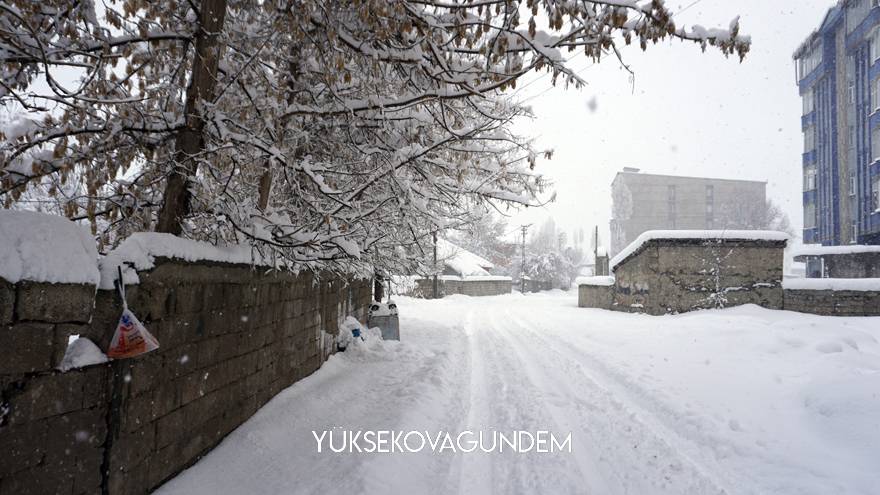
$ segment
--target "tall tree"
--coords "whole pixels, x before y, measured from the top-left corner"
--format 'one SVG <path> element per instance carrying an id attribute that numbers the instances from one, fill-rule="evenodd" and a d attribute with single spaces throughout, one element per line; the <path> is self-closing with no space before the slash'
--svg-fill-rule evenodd
<path id="1" fill-rule="evenodd" d="M 288 0 L 280 3 L 257 0 L 124 0 L 98 5 L 92 0 L 0 0 L 0 103 L 20 114 L 0 135 L 0 196 L 9 208 L 29 190 L 56 197 L 58 210 L 72 217 L 88 217 L 104 242 L 111 243 L 132 230 L 155 229 L 218 242 L 251 242 L 258 251 L 296 264 L 346 267 L 405 263 L 399 252 L 425 244 L 431 233 L 460 221 L 472 204 L 533 204 L 546 184 L 533 169 L 540 154 L 526 139 L 511 133 L 511 122 L 530 113 L 504 93 L 529 71 L 548 71 L 552 81 L 580 86 L 585 82 L 567 67 L 564 51 L 580 51 L 589 58 L 618 57 L 620 44 L 646 45 L 673 37 L 743 57 L 750 45 L 734 22 L 729 30 L 686 29 L 675 25 L 665 2 L 523 0 L 448 1 L 444 0 Z"/>

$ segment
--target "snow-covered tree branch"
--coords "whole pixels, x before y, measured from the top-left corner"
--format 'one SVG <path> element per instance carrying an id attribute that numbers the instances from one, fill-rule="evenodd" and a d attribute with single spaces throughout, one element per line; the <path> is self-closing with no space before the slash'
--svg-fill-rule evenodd
<path id="1" fill-rule="evenodd" d="M 512 134 L 511 123 L 530 114 L 504 94 L 526 73 L 538 70 L 577 88 L 585 82 L 566 65 L 565 53 L 578 51 L 595 60 L 618 52 L 618 44 L 647 45 L 671 38 L 717 47 L 723 54 L 743 57 L 750 46 L 735 20 L 728 31 L 676 26 L 664 1 L 616 1 L 498 0 L 466 1 L 394 0 L 265 2 L 252 0 L 122 0 L 106 4 L 85 0 L 0 0 L 0 103 L 15 115 L 0 134 L 0 194 L 7 208 L 19 201 L 51 198 L 55 209 L 73 218 L 88 218 L 103 243 L 113 243 L 133 230 L 152 229 L 221 242 L 251 242 L 264 253 L 295 264 L 351 268 L 408 263 L 400 250 L 426 242 L 431 233 L 465 221 L 472 204 L 535 204 L 547 184 L 534 170 L 539 153 L 526 138 Z"/>

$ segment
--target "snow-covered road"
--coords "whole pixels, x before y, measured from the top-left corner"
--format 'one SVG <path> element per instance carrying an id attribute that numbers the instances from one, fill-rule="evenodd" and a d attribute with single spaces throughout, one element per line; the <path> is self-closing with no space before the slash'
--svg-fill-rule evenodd
<path id="1" fill-rule="evenodd" d="M 282 392 L 201 461 L 159 489 L 161 494 L 440 493 L 750 494 L 755 493 L 825 494 L 832 493 L 872 494 L 880 492 L 880 318 L 827 318 L 748 307 L 664 317 L 650 317 L 576 308 L 575 293 L 554 293 L 477 298 L 457 296 L 435 301 L 400 298 L 402 342 L 374 342 L 332 357 L 320 371 Z M 559 438 L 571 433 L 572 452 L 536 453 L 433 453 L 427 448 L 418 453 L 318 453 L 313 433 L 331 429 L 447 432 L 549 430 Z"/>

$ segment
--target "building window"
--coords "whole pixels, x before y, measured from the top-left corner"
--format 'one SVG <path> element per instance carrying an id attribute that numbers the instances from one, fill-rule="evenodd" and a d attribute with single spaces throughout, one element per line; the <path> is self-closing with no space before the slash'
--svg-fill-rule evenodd
<path id="1" fill-rule="evenodd" d="M 880 109 L 880 78 L 873 80 L 871 87 L 871 114 L 879 109 Z M 880 39 L 879 35 L 876 39 Z"/>
<path id="2" fill-rule="evenodd" d="M 814 42 L 813 46 L 802 56 L 798 60 L 798 72 L 799 80 L 801 80 L 814 71 L 822 62 L 822 47 L 820 42 Z"/>
<path id="3" fill-rule="evenodd" d="M 812 89 L 809 89 L 803 96 L 803 115 L 807 115 L 812 112 L 813 112 L 814 108 L 814 93 Z"/>
<path id="4" fill-rule="evenodd" d="M 676 219 L 677 215 L 676 206 L 676 185 L 668 185 L 667 205 L 668 221 L 670 228 L 675 229 L 676 227 Z"/>
<path id="5" fill-rule="evenodd" d="M 810 229 L 815 228 L 817 223 L 816 214 L 816 208 L 814 203 L 807 203 L 804 208 L 804 229 Z"/>
<path id="6" fill-rule="evenodd" d="M 851 225 L 851 243 L 854 244 L 857 242 L 858 231 L 858 227 L 857 222 L 853 221 Z"/>
<path id="7" fill-rule="evenodd" d="M 870 59 L 872 63 L 877 61 L 880 56 L 880 30 L 875 29 L 871 35 L 870 46 L 870 52 L 871 57 Z"/>
<path id="8" fill-rule="evenodd" d="M 875 213 L 880 212 L 880 177 L 876 177 L 872 185 L 872 206 Z"/>
<path id="9" fill-rule="evenodd" d="M 872 130 L 871 137 L 872 162 L 880 160 L 880 128 L 876 128 Z"/>
<path id="10" fill-rule="evenodd" d="M 816 131 L 815 126 L 810 125 L 804 132 L 804 153 L 808 153 L 812 151 L 816 148 L 816 141 L 815 137 L 816 135 Z"/>
<path id="11" fill-rule="evenodd" d="M 857 182 L 855 174 L 850 173 L 849 178 L 849 196 L 855 196 L 857 191 Z"/>
<path id="12" fill-rule="evenodd" d="M 817 187 L 817 172 L 815 167 L 809 167 L 805 170 L 804 177 L 804 191 L 814 191 Z"/>

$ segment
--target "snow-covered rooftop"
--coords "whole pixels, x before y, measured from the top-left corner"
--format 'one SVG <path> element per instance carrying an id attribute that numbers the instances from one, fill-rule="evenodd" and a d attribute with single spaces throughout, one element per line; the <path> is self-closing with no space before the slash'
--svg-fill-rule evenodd
<path id="1" fill-rule="evenodd" d="M 99 277 L 97 264 L 98 256 L 95 241 L 86 228 L 60 216 L 28 211 L 0 210 L 0 277 L 12 283 L 25 281 L 98 285 Z"/>
<path id="2" fill-rule="evenodd" d="M 789 235 L 783 232 L 752 230 L 651 230 L 643 233 L 619 253 L 611 259 L 610 265 L 612 269 L 635 253 L 646 243 L 653 240 L 674 240 L 697 239 L 742 240 L 788 241 Z"/>
<path id="3" fill-rule="evenodd" d="M 792 251 L 792 256 L 818 256 L 827 255 L 850 254 L 873 253 L 880 253 L 880 245 L 856 245 L 834 246 L 810 245 L 804 245 Z"/>
<path id="4" fill-rule="evenodd" d="M 494 264 L 487 260 L 448 241 L 444 239 L 437 239 L 438 260 L 447 266 L 464 277 L 477 276 L 490 276 L 488 269 L 494 268 Z"/>

